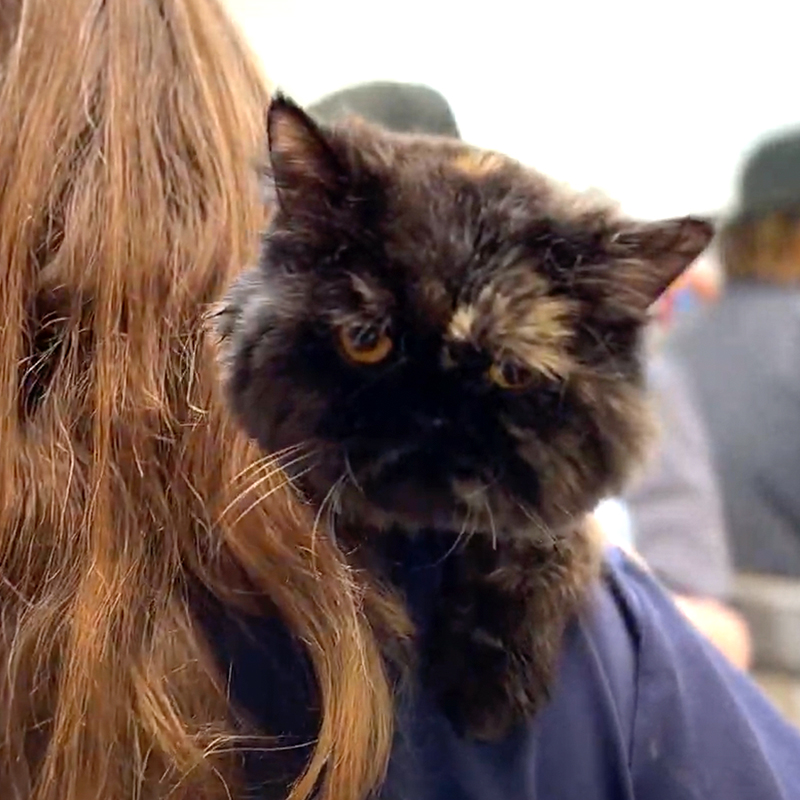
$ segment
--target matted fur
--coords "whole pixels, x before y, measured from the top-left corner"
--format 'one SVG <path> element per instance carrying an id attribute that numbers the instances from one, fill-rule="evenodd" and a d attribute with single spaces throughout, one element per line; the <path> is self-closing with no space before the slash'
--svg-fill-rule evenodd
<path id="1" fill-rule="evenodd" d="M 384 532 L 433 529 L 453 543 L 431 640 L 420 644 L 425 673 L 454 725 L 481 739 L 497 738 L 538 708 L 547 691 L 564 627 L 577 611 L 598 563 L 584 521 L 600 498 L 619 491 L 642 451 L 648 426 L 639 347 L 648 307 L 706 245 L 712 232 L 708 223 L 690 218 L 648 224 L 627 220 L 611 204 L 572 194 L 540 174 L 498 154 L 481 154 L 451 139 L 393 135 L 358 121 L 323 130 L 287 99 L 277 99 L 269 114 L 270 151 L 279 209 L 266 236 L 260 264 L 240 278 L 220 310 L 219 323 L 231 402 L 247 430 L 268 452 L 302 444 L 315 455 L 295 476 L 330 531 L 365 550 L 380 550 Z M 353 363 L 336 342 L 353 327 L 392 339 L 377 363 Z"/>

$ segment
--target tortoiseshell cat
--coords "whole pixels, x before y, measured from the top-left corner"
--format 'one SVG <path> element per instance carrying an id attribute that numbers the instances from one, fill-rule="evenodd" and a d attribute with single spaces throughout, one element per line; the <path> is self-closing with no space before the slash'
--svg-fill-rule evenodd
<path id="1" fill-rule="evenodd" d="M 384 532 L 434 530 L 459 542 L 450 556 L 434 630 L 422 659 L 426 676 L 455 727 L 478 739 L 494 739 L 537 709 L 546 695 L 565 624 L 576 614 L 598 562 L 585 519 L 600 498 L 618 491 L 641 450 L 647 423 L 639 345 L 649 306 L 710 241 L 711 227 L 704 221 L 688 218 L 646 224 L 623 219 L 610 205 L 571 193 L 517 162 L 443 138 L 399 136 L 359 122 L 323 129 L 287 98 L 277 97 L 268 115 L 271 164 L 277 203 L 258 266 L 242 276 L 230 292 L 219 318 L 229 396 L 247 431 L 271 453 L 303 444 L 312 455 L 295 466 L 298 485 L 318 508 L 331 504 L 337 534 L 367 547 L 378 547 Z"/>

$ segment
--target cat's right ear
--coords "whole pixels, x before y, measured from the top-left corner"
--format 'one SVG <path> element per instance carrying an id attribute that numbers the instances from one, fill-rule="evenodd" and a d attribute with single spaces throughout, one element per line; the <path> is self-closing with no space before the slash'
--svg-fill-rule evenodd
<path id="1" fill-rule="evenodd" d="M 330 203 L 341 189 L 344 172 L 325 132 L 297 104 L 279 92 L 271 102 L 267 117 L 267 129 L 271 169 L 278 205 L 288 216 L 308 216 L 319 218 L 322 204 Z"/>

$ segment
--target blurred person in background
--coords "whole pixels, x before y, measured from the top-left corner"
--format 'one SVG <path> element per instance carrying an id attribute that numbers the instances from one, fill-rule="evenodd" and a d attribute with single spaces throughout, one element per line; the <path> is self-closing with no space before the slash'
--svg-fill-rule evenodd
<path id="1" fill-rule="evenodd" d="M 426 85 L 401 83 L 386 81 L 376 81 L 356 85 L 335 92 L 322 98 L 309 107 L 309 112 L 323 122 L 331 122 L 355 115 L 380 124 L 389 130 L 401 133 L 424 133 L 461 138 L 455 117 L 448 103 L 440 93 Z"/>
<path id="2" fill-rule="evenodd" d="M 684 368 L 703 414 L 720 480 L 727 526 L 730 532 L 736 570 L 800 578 L 800 129 L 768 138 L 746 161 L 740 180 L 739 207 L 720 232 L 719 253 L 726 280 L 721 299 L 676 327 L 668 342 L 669 351 Z"/>
<path id="3" fill-rule="evenodd" d="M 649 361 L 648 378 L 659 425 L 658 437 L 649 461 L 623 497 L 630 514 L 631 541 L 650 567 L 672 593 L 680 609 L 733 663 L 743 669 L 750 667 L 751 645 L 746 621 L 729 605 L 733 589 L 733 573 L 718 481 L 704 424 L 689 386 L 678 364 L 664 353 L 656 351 Z"/>
<path id="4" fill-rule="evenodd" d="M 736 665 L 746 670 L 750 661 L 749 635 L 743 619 L 727 605 L 731 580 L 731 567 L 719 493 L 704 428 L 679 368 L 661 353 L 651 360 L 648 377 L 655 399 L 661 431 L 656 450 L 641 477 L 624 498 L 609 500 L 598 509 L 598 522 L 616 543 L 636 551 L 672 592 L 682 612 Z M 387 82 L 372 82 L 341 89 L 310 106 L 310 112 L 322 121 L 330 122 L 353 115 L 375 122 L 400 133 L 428 133 L 460 138 L 456 119 L 444 96 L 427 86 Z M 705 291 L 707 282 L 703 272 L 697 282 L 687 276 L 673 292 L 696 286 Z M 668 294 L 663 301 L 668 305 L 672 298 Z"/>

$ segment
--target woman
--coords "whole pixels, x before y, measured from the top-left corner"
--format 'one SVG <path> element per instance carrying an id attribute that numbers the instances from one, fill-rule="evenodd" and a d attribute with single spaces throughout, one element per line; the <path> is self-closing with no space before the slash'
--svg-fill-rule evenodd
<path id="1" fill-rule="evenodd" d="M 726 521 L 730 531 L 734 562 L 739 571 L 800 578 L 800 300 L 800 129 L 769 136 L 746 160 L 739 187 L 739 207 L 720 233 L 719 250 L 726 283 L 720 299 L 677 328 L 669 344 L 690 378 L 706 422 L 721 483 Z"/>
<path id="2" fill-rule="evenodd" d="M 101 3 L 94 0 L 2 0 L 3 52 L 0 140 L 0 403 L 0 796 L 9 800 L 109 800 L 230 797 L 243 782 L 237 749 L 278 749 L 286 743 L 247 735 L 281 733 L 277 727 L 256 731 L 229 707 L 226 678 L 197 619 L 205 607 L 238 606 L 256 614 L 275 607 L 314 663 L 321 720 L 314 747 L 292 752 L 273 769 L 293 780 L 314 750 L 292 797 L 307 798 L 319 783 L 326 798 L 361 798 L 383 775 L 391 737 L 390 694 L 357 590 L 339 554 L 323 540 L 311 541 L 312 522 L 277 486 L 275 475 L 233 426 L 218 393 L 214 359 L 204 335 L 206 309 L 236 270 L 253 258 L 261 211 L 252 178 L 261 147 L 265 92 L 249 58 L 216 0 L 149 0 Z"/>
<path id="3" fill-rule="evenodd" d="M 459 739 L 411 673 L 396 715 L 376 643 L 407 634 L 404 612 L 348 572 L 343 557 L 282 490 L 269 461 L 259 461 L 231 424 L 219 395 L 202 313 L 234 271 L 250 259 L 260 214 L 252 184 L 264 99 L 258 78 L 214 0 L 142 0 L 132 3 L 75 0 L 23 0 L 3 7 L 8 51 L 3 60 L 0 208 L 2 445 L 0 585 L 2 615 L 0 789 L 14 800 L 135 800 L 232 797 L 365 798 L 383 778 L 395 715 L 398 731 L 383 798 L 581 798 L 668 800 L 696 798 L 787 800 L 800 794 L 800 742 L 748 683 L 698 638 L 648 577 L 615 553 L 587 615 L 569 630 L 553 700 L 538 718 L 501 743 L 481 745 Z M 413 613 L 423 624 L 440 565 L 423 541 L 410 543 L 397 565 Z"/>

